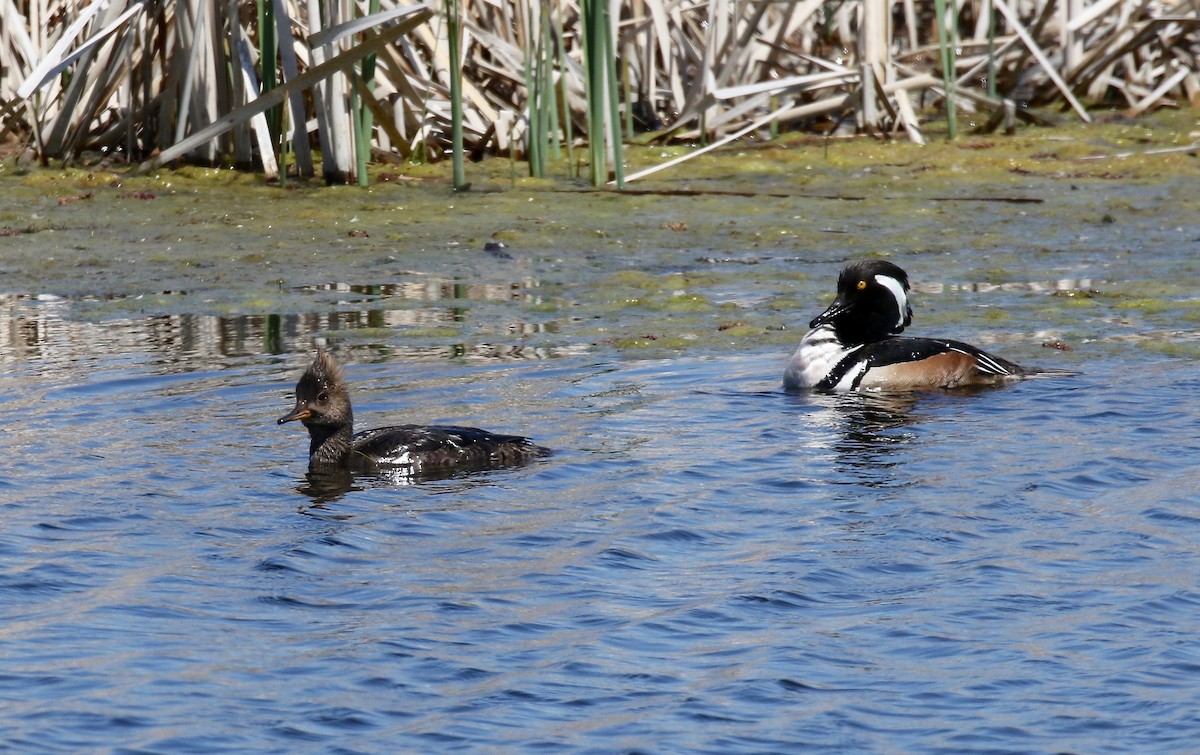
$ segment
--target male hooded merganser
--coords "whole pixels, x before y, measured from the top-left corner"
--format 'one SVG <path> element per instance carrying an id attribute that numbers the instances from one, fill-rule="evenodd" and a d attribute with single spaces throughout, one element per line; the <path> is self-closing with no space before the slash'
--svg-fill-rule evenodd
<path id="1" fill-rule="evenodd" d="M 784 387 L 788 390 L 811 389 L 844 391 L 859 390 L 899 391 L 994 384 L 1028 375 L 1024 368 L 965 343 L 949 340 L 897 336 L 911 323 L 912 315 L 907 296 L 909 289 L 907 274 L 898 266 L 887 261 L 871 260 L 849 264 L 839 275 L 837 296 L 829 307 L 809 323 L 811 330 L 805 335 L 784 372 Z"/>
<path id="2" fill-rule="evenodd" d="M 549 455 L 550 451 L 521 436 L 495 434 L 472 427 L 403 425 L 384 427 L 353 434 L 353 417 L 348 389 L 339 363 L 329 354 L 320 349 L 314 360 L 298 381 L 296 388 L 296 404 L 292 411 L 277 420 L 278 425 L 299 419 L 310 433 L 309 468 L 346 467 L 354 469 L 367 469 L 405 467 L 413 475 L 487 469 L 523 464 L 535 458 Z"/>

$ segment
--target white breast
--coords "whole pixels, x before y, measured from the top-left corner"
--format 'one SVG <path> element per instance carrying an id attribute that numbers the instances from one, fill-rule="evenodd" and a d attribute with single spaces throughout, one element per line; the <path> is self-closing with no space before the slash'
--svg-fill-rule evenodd
<path id="1" fill-rule="evenodd" d="M 784 372 L 784 390 L 797 390 L 811 388 L 815 386 L 848 355 L 861 348 L 861 345 L 848 348 L 839 342 L 831 325 L 822 325 L 806 333 Z M 844 389 L 839 385 L 836 389 Z"/>

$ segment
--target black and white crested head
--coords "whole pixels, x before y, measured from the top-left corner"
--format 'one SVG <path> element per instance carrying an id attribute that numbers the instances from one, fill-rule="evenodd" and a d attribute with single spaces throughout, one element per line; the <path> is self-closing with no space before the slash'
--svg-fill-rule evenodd
<path id="1" fill-rule="evenodd" d="M 910 287 L 907 275 L 903 269 L 893 263 L 882 260 L 867 260 L 852 263 L 844 268 L 839 276 L 837 296 L 832 304 L 820 315 L 812 320 L 810 327 L 815 328 L 826 324 L 831 326 L 843 344 L 852 345 L 873 342 L 901 333 L 911 322 L 912 314 L 907 295 Z"/>

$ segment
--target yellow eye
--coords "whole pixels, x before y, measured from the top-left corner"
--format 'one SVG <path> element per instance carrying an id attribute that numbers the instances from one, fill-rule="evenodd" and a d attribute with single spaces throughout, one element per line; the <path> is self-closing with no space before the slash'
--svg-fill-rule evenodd
<path id="1" fill-rule="evenodd" d="M 857 289 L 860 290 L 864 290 L 867 286 L 867 282 L 864 280 L 859 280 L 857 283 Z"/>

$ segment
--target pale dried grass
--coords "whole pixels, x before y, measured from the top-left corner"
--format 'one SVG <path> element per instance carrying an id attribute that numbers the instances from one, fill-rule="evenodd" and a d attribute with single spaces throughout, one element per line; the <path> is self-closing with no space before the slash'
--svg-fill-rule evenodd
<path id="1" fill-rule="evenodd" d="M 617 85 L 602 95 L 588 90 L 580 31 L 581 1 L 462 0 L 462 140 L 466 152 L 546 156 L 599 126 L 589 118 L 588 97 L 618 95 L 623 140 L 675 140 L 716 143 L 767 128 L 829 128 L 853 125 L 856 132 L 901 133 L 918 142 L 926 138 L 924 122 L 949 100 L 995 125 L 1041 106 L 1059 107 L 1086 121 L 1091 106 L 1117 107 L 1132 115 L 1200 100 L 1200 18 L 1194 3 L 1145 0 L 970 0 L 955 4 L 946 31 L 955 54 L 942 57 L 931 0 L 611 0 Z M 98 149 L 150 167 L 176 158 L 259 166 L 270 175 L 285 143 L 300 174 L 314 173 L 310 144 L 319 147 L 328 181 L 351 180 L 360 169 L 353 156 L 364 147 L 404 158 L 438 159 L 449 149 L 452 129 L 448 48 L 444 15 L 419 4 L 382 0 L 376 15 L 350 0 L 269 0 L 279 49 L 266 51 L 281 80 L 262 86 L 263 3 L 222 3 L 209 0 L 75 2 L 71 0 L 0 0 L 0 117 L 5 137 L 28 141 L 42 159 L 69 161 Z M 352 94 L 371 113 L 370 134 L 355 134 Z M 367 55 L 377 56 L 370 88 L 359 72 Z"/>

